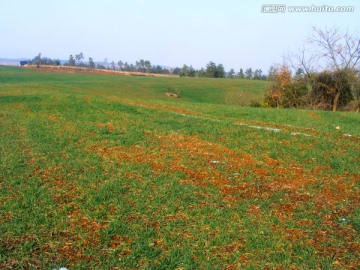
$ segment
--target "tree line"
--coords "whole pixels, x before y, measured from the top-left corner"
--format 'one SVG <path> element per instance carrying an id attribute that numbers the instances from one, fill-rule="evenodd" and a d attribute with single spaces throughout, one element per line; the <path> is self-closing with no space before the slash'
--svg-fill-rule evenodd
<path id="1" fill-rule="evenodd" d="M 242 68 L 236 73 L 233 68 L 226 72 L 222 64 L 217 64 L 211 61 L 207 64 L 205 68 L 194 69 L 192 65 L 189 66 L 184 64 L 182 68 L 178 67 L 172 68 L 168 68 L 157 65 L 152 65 L 150 61 L 141 59 L 133 63 L 124 62 L 120 60 L 118 62 L 112 61 L 109 64 L 106 59 L 100 63 L 95 63 L 92 57 L 89 57 L 87 61 L 84 61 L 84 56 L 82 52 L 74 55 L 71 53 L 67 61 L 63 62 L 58 59 L 53 59 L 46 57 L 42 57 L 41 52 L 32 59 L 27 61 L 29 64 L 38 66 L 42 65 L 65 66 L 76 66 L 80 67 L 114 70 L 132 72 L 152 73 L 159 74 L 168 74 L 177 75 L 181 77 L 194 77 L 217 78 L 243 79 L 252 80 L 266 80 L 267 76 L 263 74 L 262 69 L 256 69 L 253 71 L 251 67 L 244 70 Z"/>
<path id="2" fill-rule="evenodd" d="M 266 80 L 267 76 L 263 74 L 261 69 L 256 69 L 254 72 L 251 67 L 245 70 L 245 72 L 242 68 L 236 73 L 233 68 L 226 72 L 222 64 L 217 64 L 211 61 L 205 67 L 197 70 L 190 66 L 185 65 L 180 69 L 178 69 L 178 74 L 182 77 L 196 77 L 219 78 L 243 79 L 254 80 Z"/>

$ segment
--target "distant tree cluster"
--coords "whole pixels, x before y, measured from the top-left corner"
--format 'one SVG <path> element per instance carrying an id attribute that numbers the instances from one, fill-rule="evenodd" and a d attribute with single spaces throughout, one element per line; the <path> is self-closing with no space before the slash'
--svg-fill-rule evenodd
<path id="1" fill-rule="evenodd" d="M 173 70 L 161 67 L 160 65 L 153 66 L 149 60 L 144 60 L 142 59 L 133 63 L 124 62 L 120 60 L 115 63 L 115 61 L 108 62 L 107 58 L 102 62 L 95 63 L 92 57 L 88 57 L 88 62 L 83 62 L 84 57 L 82 53 L 81 53 L 74 56 L 72 55 L 69 56 L 69 60 L 63 65 L 72 66 L 78 66 L 92 68 L 114 70 L 120 71 L 135 72 L 149 73 L 162 74 L 174 74 Z"/>
<path id="2" fill-rule="evenodd" d="M 59 59 L 53 59 L 46 57 L 42 57 L 41 53 L 40 53 L 32 59 L 30 60 L 28 60 L 28 64 L 33 65 L 38 65 L 36 66 L 43 65 L 48 65 L 57 66 L 61 65 L 61 63 Z"/>
<path id="3" fill-rule="evenodd" d="M 307 108 L 337 111 L 339 109 L 360 111 L 360 103 L 360 38 L 352 36 L 347 32 L 341 32 L 339 29 L 321 30 L 314 27 L 312 36 L 309 37 L 308 42 L 312 47 L 301 50 L 298 54 L 289 56 L 287 63 L 277 68 L 271 67 L 268 76 L 271 82 L 264 100 L 264 105 L 272 107 L 295 108 Z M 293 77 L 290 66 L 296 72 Z"/>
<path id="4" fill-rule="evenodd" d="M 226 72 L 222 64 L 217 64 L 211 61 L 205 67 L 198 70 L 196 70 L 191 66 L 184 65 L 179 71 L 179 75 L 182 77 L 196 77 L 219 78 L 241 79 L 254 80 L 266 80 L 267 76 L 263 74 L 261 69 L 257 69 L 253 72 L 251 68 L 246 69 L 244 73 L 242 67 L 238 73 L 235 72 L 233 68 Z"/>
<path id="5" fill-rule="evenodd" d="M 125 71 L 132 72 L 153 73 L 156 74 L 173 74 L 172 70 L 167 68 L 162 67 L 159 65 L 152 65 L 150 61 L 141 59 L 140 60 L 135 62 L 134 64 L 132 63 L 129 64 L 128 62 L 118 61 L 117 66 L 113 60 L 110 65 L 110 69 L 115 70 Z"/>
<path id="6" fill-rule="evenodd" d="M 241 67 L 239 73 L 235 74 L 235 78 L 238 77 L 236 78 L 251 80 L 267 80 L 267 76 L 262 73 L 264 72 L 260 69 L 255 69 L 255 71 L 252 70 L 252 68 L 249 68 L 244 71 Z"/>
<path id="7" fill-rule="evenodd" d="M 134 72 L 152 73 L 161 74 L 170 74 L 179 75 L 180 71 L 180 68 L 168 69 L 170 68 L 165 68 L 159 65 L 151 65 L 151 61 L 141 59 L 133 64 L 128 62 L 118 61 L 117 64 L 113 61 L 109 64 L 106 59 L 102 62 L 95 62 L 92 57 L 88 57 L 88 61 L 84 61 L 85 58 L 82 52 L 74 55 L 71 53 L 67 61 L 62 64 L 65 66 L 73 66 L 84 67 L 92 69 L 96 68 L 99 69 L 103 69 L 123 71 Z M 53 59 L 46 57 L 42 57 L 41 53 L 40 53 L 32 59 L 28 60 L 28 64 L 40 66 L 41 65 L 59 66 L 62 65 L 61 61 L 58 59 Z"/>

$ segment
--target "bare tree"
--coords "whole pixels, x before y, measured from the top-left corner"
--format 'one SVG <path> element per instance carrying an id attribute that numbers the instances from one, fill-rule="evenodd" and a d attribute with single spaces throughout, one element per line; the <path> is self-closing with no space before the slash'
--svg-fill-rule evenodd
<path id="1" fill-rule="evenodd" d="M 318 60 L 325 61 L 326 67 L 328 69 L 333 70 L 354 69 L 358 68 L 360 57 L 360 38 L 350 34 L 348 31 L 343 32 L 336 28 L 322 30 L 313 26 L 312 35 L 309 37 L 308 42 L 316 47 L 317 51 L 316 51 Z"/>
<path id="2" fill-rule="evenodd" d="M 313 26 L 311 33 L 305 42 L 302 48 L 295 53 L 289 53 L 285 58 L 287 63 L 295 70 L 299 68 L 303 69 L 306 75 L 307 75 L 320 70 L 329 70 L 333 71 L 347 69 L 359 69 L 360 59 L 360 37 L 349 33 L 348 31 L 342 32 L 339 28 L 326 29 L 322 30 Z"/>
<path id="3" fill-rule="evenodd" d="M 316 54 L 309 48 L 304 45 L 297 53 L 290 54 L 290 52 L 286 58 L 285 56 L 285 62 L 287 62 L 289 66 L 295 70 L 302 69 L 307 77 L 310 77 L 319 67 L 316 60 L 318 58 Z"/>
<path id="4" fill-rule="evenodd" d="M 355 73 L 360 69 L 360 37 L 347 31 L 343 31 L 337 28 L 325 29 L 321 29 L 313 27 L 311 33 L 301 49 L 296 54 L 288 54 L 285 61 L 295 70 L 302 69 L 304 72 L 312 92 L 310 96 L 317 96 L 322 95 L 321 100 L 326 101 L 327 105 L 332 107 L 333 112 L 337 110 L 338 106 L 348 102 L 351 92 L 352 84 L 354 83 Z M 314 89 L 319 89 L 318 93 L 314 95 Z"/>

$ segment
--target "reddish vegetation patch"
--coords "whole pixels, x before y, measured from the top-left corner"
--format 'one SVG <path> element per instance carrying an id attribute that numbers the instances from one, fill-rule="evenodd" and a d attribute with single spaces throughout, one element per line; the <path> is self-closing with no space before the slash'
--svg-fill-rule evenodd
<path id="1" fill-rule="evenodd" d="M 96 126 L 100 127 L 105 128 L 110 131 L 114 131 L 120 128 L 116 126 L 112 123 L 114 122 L 108 122 L 106 123 L 96 123 Z"/>
<path id="2" fill-rule="evenodd" d="M 88 96 L 84 96 L 84 99 L 86 103 L 90 104 L 91 102 L 89 97 Z"/>
<path id="3" fill-rule="evenodd" d="M 184 179 L 183 183 L 187 182 L 198 185 L 203 185 L 207 186 L 211 184 L 217 186 L 221 186 L 232 181 L 229 177 L 222 175 L 221 170 L 225 169 L 227 173 L 233 174 L 237 170 L 254 165 L 256 162 L 250 155 L 243 153 L 237 153 L 229 148 L 213 143 L 201 140 L 197 136 L 183 137 L 185 136 L 171 134 L 163 136 L 155 133 L 155 138 L 150 138 L 150 140 L 156 140 L 157 146 L 144 148 L 139 146 L 104 148 L 95 145 L 91 148 L 96 151 L 101 155 L 107 158 L 113 158 L 117 160 L 121 163 L 129 162 L 152 165 L 155 173 L 162 173 L 183 172 L 187 175 L 188 179 Z"/>
<path id="4" fill-rule="evenodd" d="M 133 102 L 127 101 L 128 104 L 133 105 L 142 106 L 158 110 L 162 110 L 166 111 L 175 112 L 187 115 L 193 115 L 197 116 L 202 115 L 201 113 L 182 108 L 176 107 L 160 104 L 156 104 L 143 102 L 137 101 Z"/>
<path id="5" fill-rule="evenodd" d="M 350 215 L 356 206 L 360 204 L 360 195 L 353 190 L 360 175 L 353 175 L 346 177 L 329 175 L 326 168 L 318 167 L 309 172 L 297 164 L 265 157 L 265 161 L 260 161 L 248 154 L 227 147 L 217 143 L 205 141 L 196 136 L 188 136 L 173 134 L 168 135 L 147 133 L 148 139 L 155 146 L 147 147 L 136 146 L 104 148 L 99 145 L 95 145 L 90 148 L 107 159 L 114 159 L 121 163 L 131 162 L 151 165 L 155 174 L 163 173 L 184 172 L 186 177 L 179 182 L 184 185 L 196 185 L 204 187 L 216 186 L 223 195 L 224 202 L 231 204 L 251 198 L 265 198 L 270 197 L 280 192 L 284 194 L 282 198 L 283 202 L 271 204 L 271 215 L 275 216 L 282 222 L 296 222 L 298 228 L 274 227 L 273 229 L 285 239 L 296 244 L 300 241 L 305 244 L 314 247 L 325 256 L 341 256 L 350 250 L 358 247 L 354 238 L 356 234 L 353 229 L 340 227 L 338 222 L 341 217 Z M 313 235 L 309 235 L 307 231 L 315 225 L 313 220 L 304 218 L 298 220 L 295 216 L 296 211 L 303 211 L 307 203 L 312 203 L 315 207 L 313 213 L 323 220 L 328 231 Z M 346 249 L 332 248 L 333 244 L 330 231 L 342 234 L 348 239 Z M 252 205 L 248 211 L 249 216 L 256 218 L 263 215 L 262 209 L 256 205 Z M 345 200 L 349 203 L 346 208 L 339 210 L 337 205 Z M 316 185 L 323 186 L 316 189 L 316 193 L 311 193 L 311 187 Z M 326 215 L 320 214 L 325 208 L 332 214 Z M 331 247 L 323 247 L 324 242 L 329 242 Z M 232 247 L 220 247 L 226 251 Z M 201 207 L 193 205 L 189 208 Z"/>
<path id="6" fill-rule="evenodd" d="M 265 164 L 271 166 L 279 165 L 279 161 L 276 160 L 269 157 L 266 157 L 266 159 Z"/>
<path id="7" fill-rule="evenodd" d="M 58 204 L 58 210 L 67 216 L 66 225 L 66 230 L 58 231 L 54 232 L 53 239 L 56 245 L 48 243 L 43 246 L 41 250 L 54 257 L 53 260 L 55 261 L 60 259 L 69 261 L 71 265 L 83 260 L 91 260 L 95 261 L 98 259 L 94 256 L 86 255 L 86 249 L 97 247 L 100 243 L 100 232 L 107 227 L 107 223 L 99 223 L 95 220 L 88 218 L 76 201 L 83 192 L 76 181 L 65 180 L 59 177 L 62 166 L 59 166 L 43 169 L 36 168 L 34 173 L 40 176 L 43 181 L 48 187 L 53 196 L 54 201 Z"/>
<path id="8" fill-rule="evenodd" d="M 262 215 L 262 212 L 260 207 L 256 205 L 252 205 L 249 209 L 248 212 L 250 215 L 251 216 L 258 217 Z"/>
<path id="9" fill-rule="evenodd" d="M 10 237 L 4 233 L 0 239 L 0 245 L 2 254 L 7 255 L 8 251 L 10 253 L 15 249 L 22 249 L 25 245 L 32 246 L 39 246 L 39 239 L 37 235 L 24 233 L 21 237 Z M 26 257 L 21 259 L 21 262 L 17 260 L 11 258 L 11 255 L 6 259 L 4 259 L 8 256 L 2 256 L 0 262 L 0 269 L 30 269 L 39 268 L 40 261 L 30 258 Z M 35 256 L 40 251 L 35 249 L 33 253 Z"/>
<path id="10" fill-rule="evenodd" d="M 316 120 L 320 120 L 321 118 L 322 117 L 318 114 L 314 112 L 310 112 L 306 115 L 309 117 Z"/>
<path id="11" fill-rule="evenodd" d="M 53 122 L 58 122 L 59 120 L 56 116 L 52 115 L 48 115 L 48 120 L 52 121 Z"/>
<path id="12" fill-rule="evenodd" d="M 151 165 L 156 174 L 161 173 L 184 172 L 188 178 L 182 180 L 181 183 L 205 186 L 213 185 L 218 187 L 225 195 L 240 197 L 265 197 L 282 190 L 288 193 L 296 193 L 292 200 L 304 195 L 299 191 L 311 185 L 315 185 L 317 181 L 331 183 L 335 190 L 325 188 L 315 195 L 306 195 L 307 199 L 312 198 L 319 202 L 326 201 L 334 205 L 346 198 L 354 198 L 352 189 L 345 182 L 343 177 L 330 177 L 321 170 L 315 170 L 311 172 L 304 171 L 303 167 L 296 164 L 283 162 L 267 157 L 264 162 L 258 161 L 248 154 L 228 148 L 219 144 L 202 140 L 195 136 L 187 136 L 172 134 L 164 135 L 156 134 L 147 134 L 149 140 L 155 142 L 155 146 L 145 148 L 139 146 L 103 148 L 99 145 L 95 145 L 91 148 L 104 157 L 114 159 L 121 163 L 131 162 Z M 255 180 L 248 182 L 243 182 L 247 177 Z M 261 180 L 260 186 L 254 183 Z M 275 176 L 270 176 L 270 172 L 275 173 Z"/>
<path id="13" fill-rule="evenodd" d="M 120 250 L 119 254 L 120 256 L 125 257 L 131 254 L 132 251 L 131 250 L 129 247 L 125 247 L 127 246 L 134 241 L 131 238 L 117 235 L 116 236 L 115 234 L 112 238 L 111 242 L 109 244 L 109 249 L 110 249 L 114 251 Z"/>
<path id="14" fill-rule="evenodd" d="M 221 246 L 215 247 L 211 250 L 212 255 L 214 256 L 229 257 L 237 250 L 244 247 L 245 240 L 244 243 L 236 242 L 225 246 Z"/>

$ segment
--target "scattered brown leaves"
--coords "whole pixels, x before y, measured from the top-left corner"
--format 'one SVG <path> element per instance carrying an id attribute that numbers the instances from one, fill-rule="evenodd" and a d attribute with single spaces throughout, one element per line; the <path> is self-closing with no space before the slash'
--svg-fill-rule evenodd
<path id="1" fill-rule="evenodd" d="M 315 119 L 316 120 L 320 120 L 321 118 L 321 116 L 315 112 L 310 112 L 306 115 L 313 120 Z"/>
<path id="2" fill-rule="evenodd" d="M 84 96 L 84 99 L 86 103 L 90 104 L 91 102 L 90 98 L 88 96 Z"/>
<path id="3" fill-rule="evenodd" d="M 155 174 L 166 173 L 183 172 L 186 177 L 178 182 L 183 185 L 196 185 L 206 188 L 210 186 L 216 187 L 223 194 L 222 199 L 228 205 L 251 198 L 267 198 L 279 192 L 283 193 L 282 201 L 272 203 L 270 207 L 271 211 L 269 214 L 276 216 L 280 222 L 293 222 L 296 227 L 274 226 L 274 231 L 284 239 L 294 244 L 298 242 L 314 247 L 322 256 L 346 257 L 345 252 L 353 252 L 358 247 L 355 240 L 356 232 L 350 227 L 340 227 L 338 221 L 340 217 L 351 215 L 356 205 L 360 205 L 359 195 L 355 188 L 359 175 L 336 176 L 328 174 L 329 168 L 318 166 L 311 171 L 305 170 L 303 166 L 286 160 L 276 160 L 267 156 L 261 161 L 248 154 L 238 150 L 231 149 L 218 143 L 203 140 L 196 136 L 188 136 L 171 133 L 166 135 L 148 131 L 145 135 L 152 144 L 148 147 L 136 145 L 128 147 L 105 147 L 100 144 L 91 146 L 90 150 L 95 151 L 105 159 L 115 160 L 121 164 L 134 163 L 151 165 Z M 316 215 L 322 220 L 325 230 L 317 231 L 313 234 L 309 233 L 315 225 L 314 221 L 309 218 L 295 219 L 295 211 L 306 211 L 311 215 Z M 251 205 L 248 211 L 248 215 L 254 218 L 263 216 L 263 210 L 258 205 Z M 341 235 L 348 241 L 337 248 L 332 236 L 331 231 Z M 230 245 L 214 249 L 214 253 L 229 253 L 239 246 Z M 187 218 L 185 216 L 169 215 L 164 219 L 168 221 Z M 190 205 L 189 209 L 203 208 L 208 206 L 205 201 L 196 205 Z M 337 205 L 347 200 L 348 205 L 342 209 L 338 210 Z M 133 178 L 142 180 L 135 172 L 128 174 Z M 306 203 L 314 203 L 314 209 L 306 209 Z M 238 260 L 244 264 L 247 260 L 245 255 Z M 327 215 L 323 214 L 324 209 L 331 212 Z M 323 243 L 329 243 L 326 247 Z"/>

